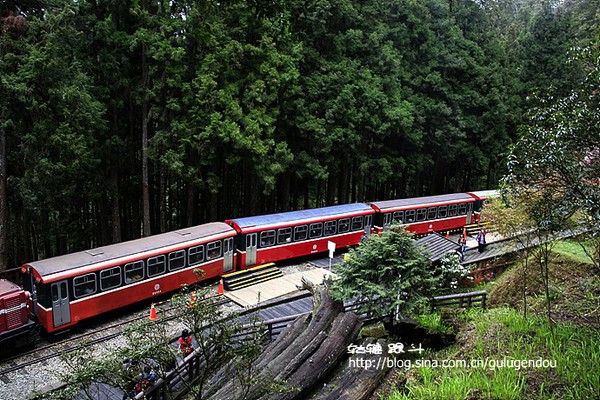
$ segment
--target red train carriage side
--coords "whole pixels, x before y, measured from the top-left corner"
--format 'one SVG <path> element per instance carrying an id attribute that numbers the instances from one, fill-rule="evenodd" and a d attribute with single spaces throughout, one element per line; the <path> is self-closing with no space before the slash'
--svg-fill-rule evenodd
<path id="1" fill-rule="evenodd" d="M 304 256 L 328 251 L 328 241 L 335 242 L 337 249 L 358 244 L 363 236 L 371 232 L 372 218 L 375 212 L 369 205 L 360 203 L 351 204 L 304 210 L 227 220 L 226 222 L 235 228 L 238 233 L 238 259 L 236 263 L 240 268 L 250 267 L 259 264 Z"/>
<path id="2" fill-rule="evenodd" d="M 85 251 L 24 264 L 22 270 L 29 274 L 34 307 L 40 323 L 49 333 L 69 327 L 81 320 L 94 316 L 165 293 L 179 289 L 181 285 L 195 283 L 197 279 L 194 269 L 198 268 L 204 271 L 206 278 L 216 277 L 233 270 L 235 230 L 225 223 L 210 223 L 202 225 Z"/>
<path id="3" fill-rule="evenodd" d="M 445 231 L 460 228 L 468 224 L 478 222 L 474 207 L 478 198 L 468 193 L 457 193 L 452 194 L 373 202 L 369 203 L 377 212 L 374 222 L 375 231 L 380 232 L 388 228 L 394 222 L 406 225 L 408 230 L 417 234 L 425 234 L 435 231 Z"/>

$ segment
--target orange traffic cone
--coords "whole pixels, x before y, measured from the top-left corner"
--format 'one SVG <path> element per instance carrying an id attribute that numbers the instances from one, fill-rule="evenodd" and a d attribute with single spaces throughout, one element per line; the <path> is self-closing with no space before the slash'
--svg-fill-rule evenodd
<path id="1" fill-rule="evenodd" d="M 445 237 L 447 240 L 450 236 L 450 234 L 448 230 Z"/>
<path id="2" fill-rule="evenodd" d="M 224 294 L 224 290 L 223 279 L 221 278 L 218 286 L 216 294 L 219 295 L 220 295 Z"/>
<path id="3" fill-rule="evenodd" d="M 151 307 L 149 319 L 153 321 L 157 320 L 157 315 L 154 302 L 153 304 L 152 302 Z"/>
<path id="4" fill-rule="evenodd" d="M 196 303 L 196 300 L 195 293 L 194 291 L 191 295 L 189 302 L 189 307 L 194 307 Z"/>

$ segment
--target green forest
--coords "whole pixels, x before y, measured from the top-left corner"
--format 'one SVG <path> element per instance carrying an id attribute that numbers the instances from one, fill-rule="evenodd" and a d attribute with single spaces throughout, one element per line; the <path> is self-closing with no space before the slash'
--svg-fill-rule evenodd
<path id="1" fill-rule="evenodd" d="M 230 0 L 224 2 L 185 0 L 4 0 L 0 6 L 0 269 L 16 267 L 24 262 L 227 218 L 345 203 L 494 188 L 506 171 L 506 152 L 519 135 L 531 109 L 545 100 L 567 96 L 587 74 L 573 53 L 598 43 L 600 4 L 595 0 Z"/>

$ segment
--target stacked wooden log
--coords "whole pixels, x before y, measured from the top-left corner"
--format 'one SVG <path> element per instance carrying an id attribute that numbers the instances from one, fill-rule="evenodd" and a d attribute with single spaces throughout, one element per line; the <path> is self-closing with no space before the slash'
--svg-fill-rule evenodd
<path id="1" fill-rule="evenodd" d="M 241 385 L 239 379 L 234 379 L 234 367 L 230 365 L 225 367 L 212 378 L 204 398 L 223 400 L 240 398 L 243 392 L 246 399 L 279 400 L 306 399 L 318 383 L 323 387 L 323 378 L 332 372 L 341 360 L 346 359 L 348 346 L 356 339 L 362 324 L 354 313 L 344 311 L 343 305 L 330 298 L 324 288 L 313 288 L 313 296 L 319 306 L 311 313 L 299 317 L 280 334 L 276 341 L 270 344 L 253 364 L 255 374 L 250 385 Z M 281 383 L 288 390 L 268 390 L 275 381 Z"/>
<path id="2" fill-rule="evenodd" d="M 381 340 L 376 342 L 381 346 L 382 354 L 369 353 L 350 356 L 350 359 L 343 363 L 334 376 L 327 380 L 326 384 L 322 385 L 311 395 L 310 400 L 365 400 L 371 398 L 372 394 L 377 388 L 391 368 L 387 363 L 388 357 L 388 350 L 387 341 Z M 369 345 L 375 343 L 375 339 L 368 338 L 361 341 L 357 346 L 365 348 Z"/>

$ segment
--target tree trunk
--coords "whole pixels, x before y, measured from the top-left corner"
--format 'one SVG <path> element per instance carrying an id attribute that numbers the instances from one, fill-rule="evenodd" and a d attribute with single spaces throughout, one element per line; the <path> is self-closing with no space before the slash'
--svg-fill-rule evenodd
<path id="1" fill-rule="evenodd" d="M 196 197 L 196 193 L 195 188 L 193 183 L 189 182 L 187 184 L 187 194 L 186 199 L 187 197 L 186 210 L 187 208 L 186 217 L 186 226 L 193 226 L 195 221 Z"/>
<path id="2" fill-rule="evenodd" d="M 111 204 L 112 235 L 112 243 L 118 243 L 122 241 L 121 229 L 120 212 L 119 190 L 118 179 L 118 169 L 112 165 L 111 170 L 111 185 L 112 189 Z"/>
<path id="3" fill-rule="evenodd" d="M 146 53 L 146 45 L 143 43 L 141 57 L 143 78 L 142 89 L 142 158 L 142 189 L 143 193 L 142 197 L 143 223 L 142 222 L 143 230 L 142 235 L 145 237 L 150 236 L 151 232 L 150 225 L 150 203 L 149 186 L 148 143 L 148 127 L 149 123 L 148 96 L 147 92 L 149 84 L 149 74 L 147 66 Z"/>
<path id="4" fill-rule="evenodd" d="M 166 189 L 167 181 L 165 167 L 161 164 L 159 168 L 159 193 L 157 201 L 158 205 L 159 225 L 160 233 L 165 233 L 168 229 L 167 221 L 166 202 Z"/>
<path id="5" fill-rule="evenodd" d="M 338 175 L 337 170 L 335 173 L 332 171 L 334 167 L 330 164 L 328 179 L 327 178 L 326 197 L 326 206 L 330 206 L 335 204 L 335 199 L 337 176 Z"/>
<path id="6" fill-rule="evenodd" d="M 7 269 L 7 224 L 8 219 L 7 212 L 8 214 L 7 205 L 8 207 L 7 198 L 7 179 L 6 172 L 7 174 L 6 159 L 6 130 L 3 126 L 0 130 L 0 271 Z M 2 115 L 0 115 L 0 125 L 3 125 L 4 119 L 4 111 L 2 111 Z"/>

